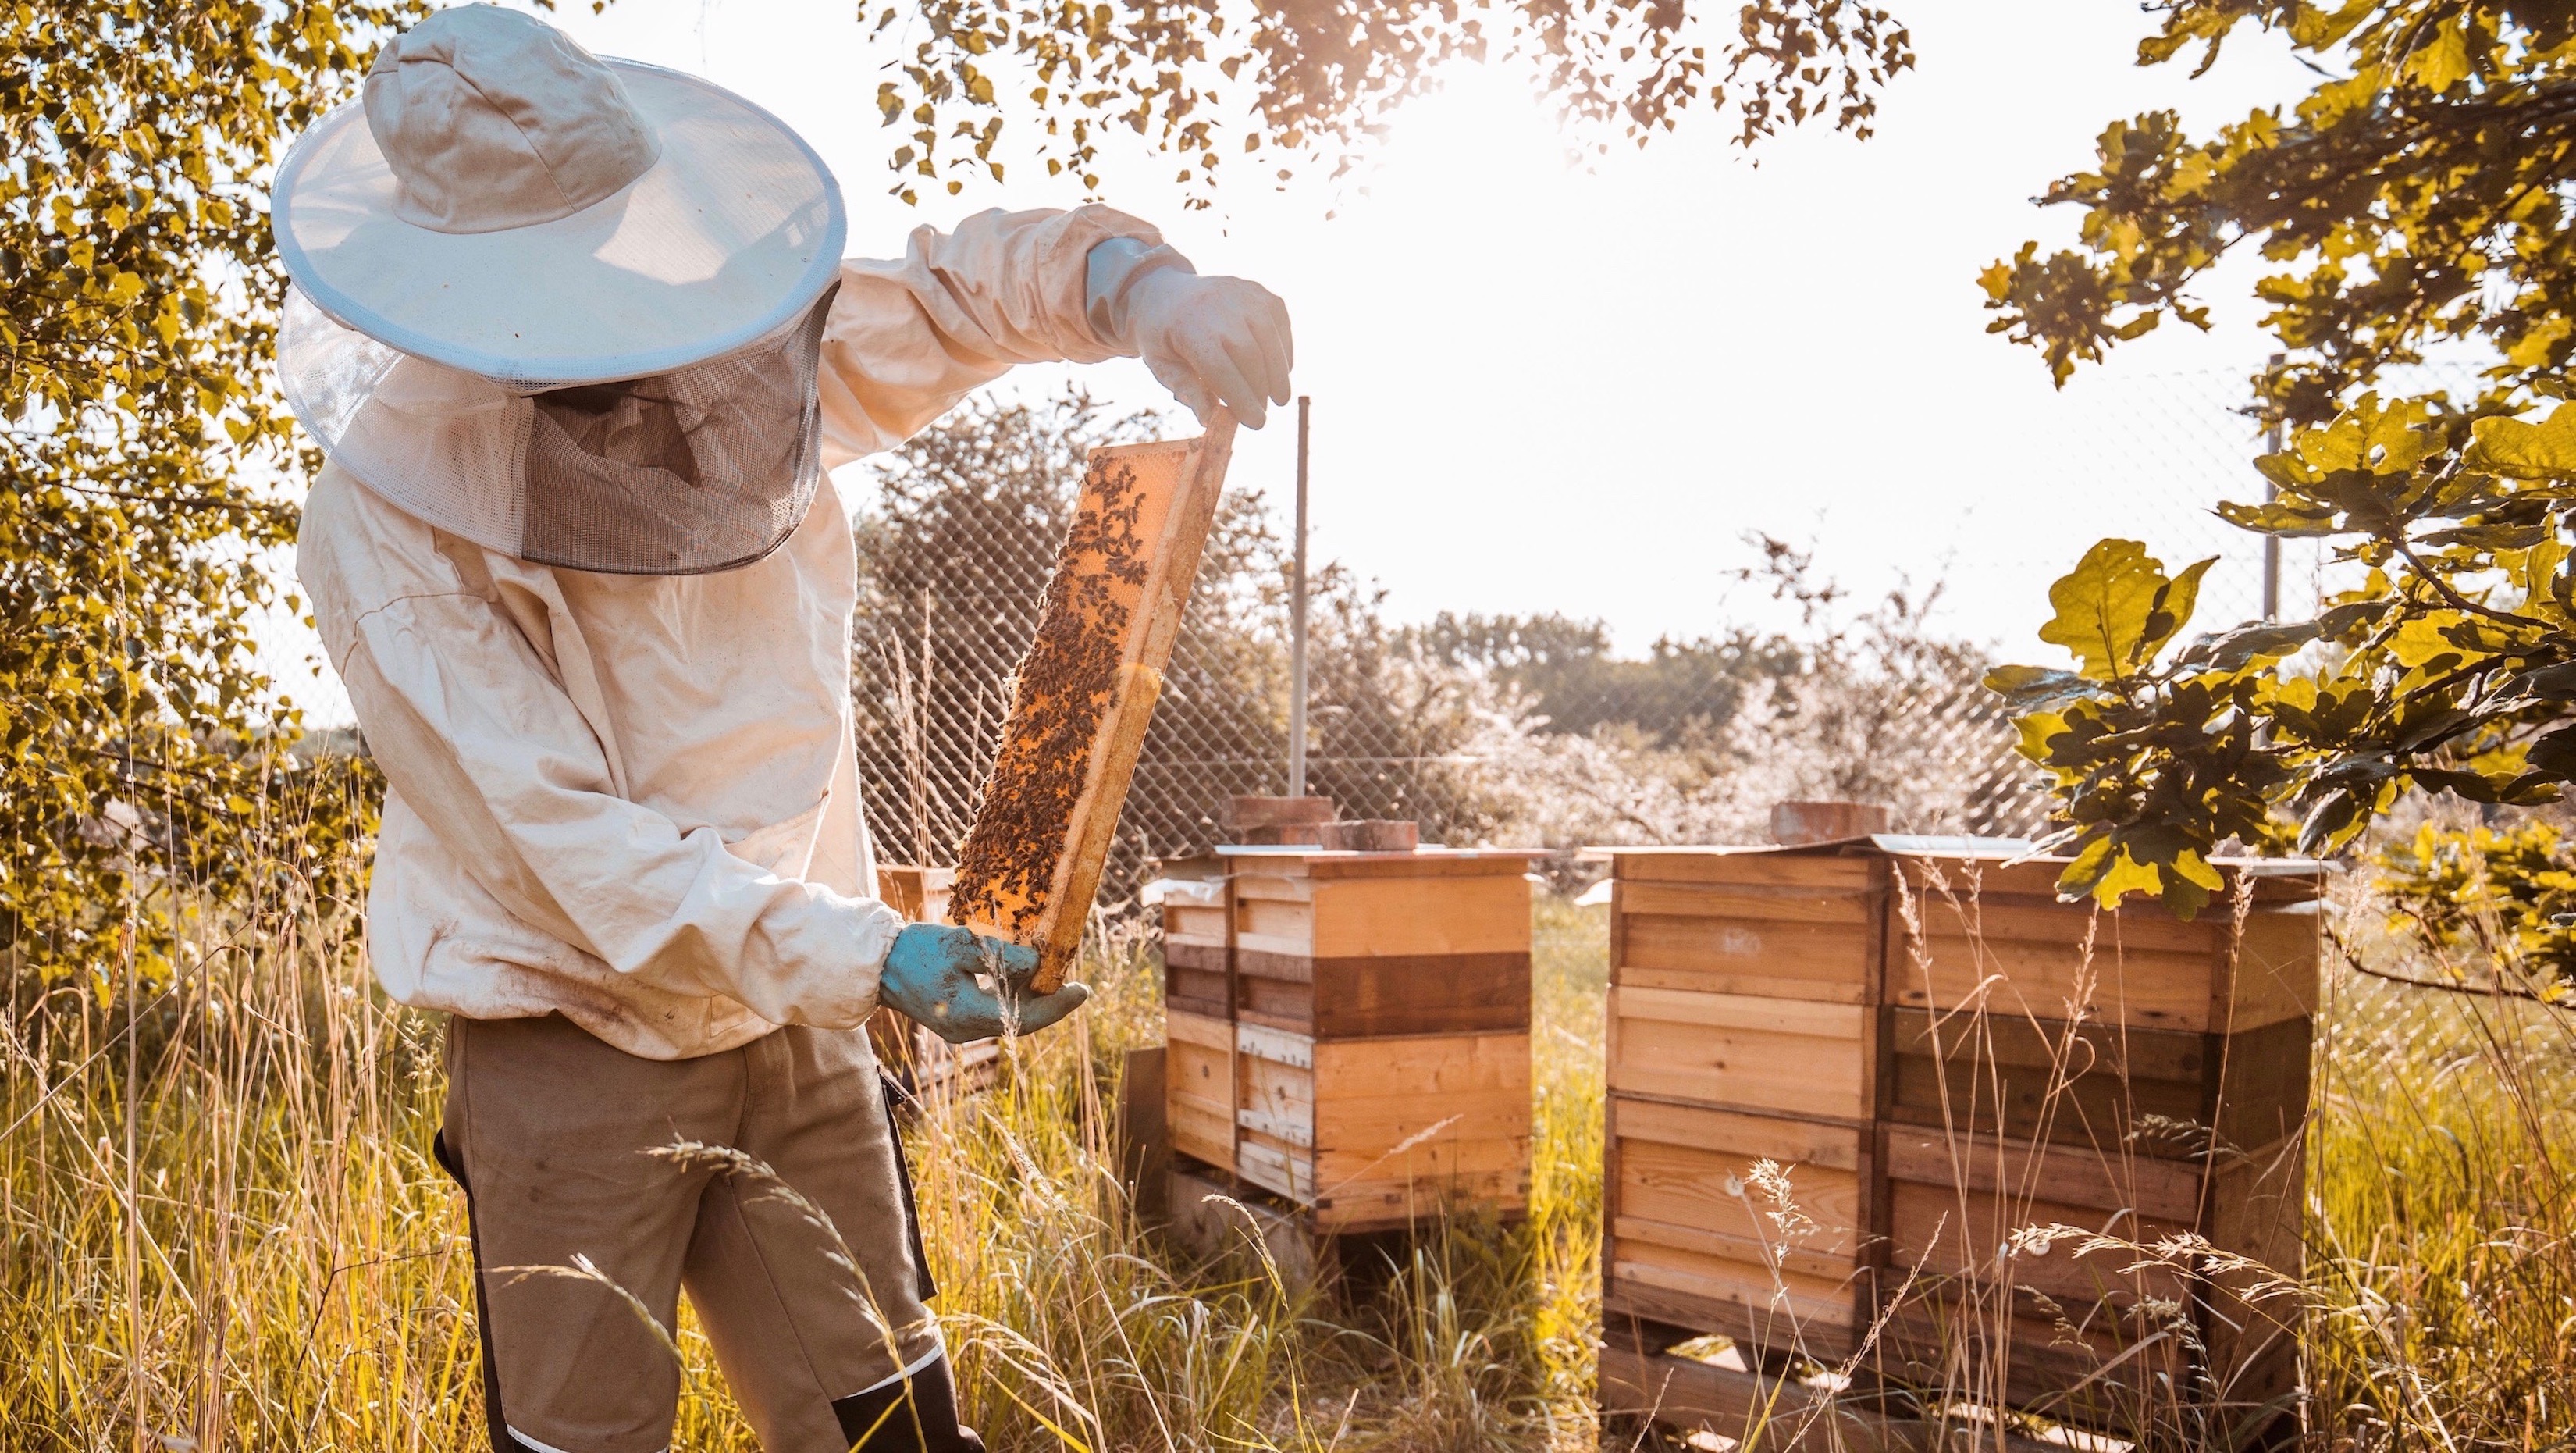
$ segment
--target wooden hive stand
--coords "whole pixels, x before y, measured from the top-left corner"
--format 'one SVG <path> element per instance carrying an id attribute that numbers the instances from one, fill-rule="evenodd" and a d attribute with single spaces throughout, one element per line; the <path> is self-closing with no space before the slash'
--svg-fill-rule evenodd
<path id="1" fill-rule="evenodd" d="M 2260 1273 L 2194 1276 L 2060 1234 L 2042 1251 L 2023 1228 L 2061 1226 L 2142 1244 L 2190 1234 L 2295 1281 L 2322 868 L 2309 862 L 2222 863 L 2229 890 L 2195 923 L 2150 904 L 2111 913 L 2055 901 L 2056 861 L 2009 861 L 2024 845 L 1880 835 L 1800 848 L 1616 850 L 1614 860 L 1604 1234 L 1604 1410 L 1644 1412 L 1678 1375 L 1694 1388 L 1716 1376 L 1664 1354 L 1694 1333 L 1730 1338 L 1754 1379 L 1800 1362 L 1853 1369 L 1843 1412 L 1870 1398 L 1923 1409 L 2004 1408 L 2106 1432 L 2181 1415 L 2257 1424 L 2290 1408 L 2296 1374 L 2288 1303 L 2249 1297 Z"/>
<path id="2" fill-rule="evenodd" d="M 1471 1206 L 1515 1214 L 1526 1205 L 1531 1137 L 1529 864 L 1536 853 L 1479 850 L 1341 851 L 1303 847 L 1221 847 L 1218 858 L 1175 870 L 1163 901 L 1168 1037 L 1167 1110 L 1174 1151 L 1204 1168 L 1280 1197 L 1314 1233 L 1339 1234 L 1408 1227 L 1446 1207 Z"/>

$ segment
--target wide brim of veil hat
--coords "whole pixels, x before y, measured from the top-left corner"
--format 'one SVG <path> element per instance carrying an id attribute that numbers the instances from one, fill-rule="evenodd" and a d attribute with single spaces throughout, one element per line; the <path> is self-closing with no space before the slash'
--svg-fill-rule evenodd
<path id="1" fill-rule="evenodd" d="M 802 138 L 759 106 L 699 78 L 633 61 L 606 59 L 637 109 L 660 135 L 660 158 L 636 180 L 596 204 L 550 222 L 481 233 L 443 233 L 404 222 L 394 212 L 395 179 L 357 101 L 339 107 L 307 131 L 280 166 L 271 222 L 292 281 L 331 319 L 401 351 L 506 383 L 549 386 L 604 382 L 670 371 L 732 352 L 777 330 L 812 304 L 836 274 L 848 228 L 843 201 L 829 170 Z"/>

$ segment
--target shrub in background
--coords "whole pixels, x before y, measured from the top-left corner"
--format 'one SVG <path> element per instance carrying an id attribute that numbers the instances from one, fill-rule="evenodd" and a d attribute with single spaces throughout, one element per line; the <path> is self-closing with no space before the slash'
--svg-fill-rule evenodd
<path id="1" fill-rule="evenodd" d="M 300 719 L 257 665 L 251 626 L 278 594 L 258 557 L 293 540 L 298 513 L 280 485 L 305 467 L 270 383 L 274 304 L 285 286 L 265 213 L 265 175 L 285 141 L 353 90 L 383 36 L 430 8 L 418 0 L 356 5 L 139 0 L 122 5 L 17 5 L 0 14 L 0 448 L 0 969 L 12 986 L 128 967 L 165 981 L 181 939 L 170 885 L 185 880 L 264 899 L 244 874 L 283 868 L 286 884 L 338 860 L 331 845 L 368 825 L 287 751 Z"/>

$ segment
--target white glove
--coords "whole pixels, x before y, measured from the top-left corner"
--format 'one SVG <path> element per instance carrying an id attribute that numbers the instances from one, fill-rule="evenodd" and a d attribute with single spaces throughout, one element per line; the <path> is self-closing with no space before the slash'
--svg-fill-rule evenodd
<path id="1" fill-rule="evenodd" d="M 1234 277 L 1200 277 L 1169 247 L 1149 249 L 1129 238 L 1100 243 L 1091 254 L 1090 316 L 1102 338 L 1141 358 L 1158 381 L 1205 423 L 1215 408 L 1225 406 L 1248 428 L 1262 428 L 1269 402 L 1288 403 L 1294 340 L 1284 302 L 1257 283 Z"/>

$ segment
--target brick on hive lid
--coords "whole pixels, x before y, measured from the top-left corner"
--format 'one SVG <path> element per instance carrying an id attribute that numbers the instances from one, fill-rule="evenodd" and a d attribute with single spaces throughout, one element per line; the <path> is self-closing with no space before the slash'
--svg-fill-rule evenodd
<path id="1" fill-rule="evenodd" d="M 1322 846 L 1322 829 L 1336 819 L 1336 806 L 1332 798 L 1319 796 L 1300 797 L 1243 795 L 1229 797 L 1220 813 L 1220 825 L 1229 843 L 1248 846 Z"/>
<path id="2" fill-rule="evenodd" d="M 1257 827 L 1302 826 L 1332 822 L 1337 818 L 1334 799 L 1324 796 L 1293 797 L 1258 795 L 1237 795 L 1228 797 L 1221 813 L 1220 826 L 1230 831 Z"/>
<path id="3" fill-rule="evenodd" d="M 1892 821 L 1891 809 L 1885 805 L 1842 801 L 1785 801 L 1772 806 L 1770 818 L 1771 839 L 1781 846 L 1800 846 L 1866 837 L 1888 832 Z"/>
<path id="4" fill-rule="evenodd" d="M 1364 819 L 1331 822 L 1318 825 L 1318 845 L 1329 850 L 1376 852 L 1413 852 L 1420 846 L 1419 824 L 1409 820 Z"/>

